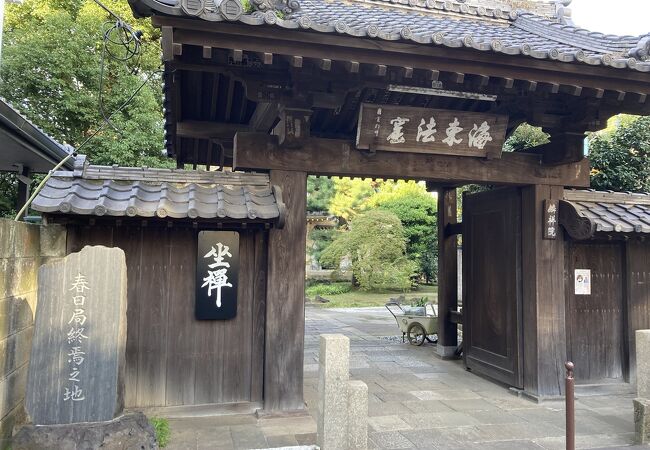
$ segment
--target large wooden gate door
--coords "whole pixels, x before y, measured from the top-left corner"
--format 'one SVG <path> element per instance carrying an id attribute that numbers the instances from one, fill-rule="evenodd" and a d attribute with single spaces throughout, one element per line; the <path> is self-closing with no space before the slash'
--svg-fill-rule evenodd
<path id="1" fill-rule="evenodd" d="M 465 364 L 471 370 L 515 387 L 523 388 L 521 314 L 521 195 L 518 188 L 507 188 L 466 196 L 463 201 L 463 344 Z"/>
<path id="2" fill-rule="evenodd" d="M 627 378 L 628 352 L 625 340 L 625 304 L 623 294 L 623 281 L 621 276 L 623 269 L 624 244 L 620 242 L 594 244 L 593 242 L 587 243 L 571 242 L 568 247 L 565 276 L 566 298 L 567 356 L 576 365 L 575 374 L 577 382 L 584 384 L 615 382 L 623 382 Z M 575 269 L 591 269 L 591 295 L 575 295 Z"/>

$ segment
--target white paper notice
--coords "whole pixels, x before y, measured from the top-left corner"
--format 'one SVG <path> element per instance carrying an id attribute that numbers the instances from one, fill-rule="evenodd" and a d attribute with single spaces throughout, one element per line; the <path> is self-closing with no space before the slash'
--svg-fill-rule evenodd
<path id="1" fill-rule="evenodd" d="M 591 269 L 575 269 L 575 273 L 574 277 L 575 283 L 575 295 L 591 295 Z"/>

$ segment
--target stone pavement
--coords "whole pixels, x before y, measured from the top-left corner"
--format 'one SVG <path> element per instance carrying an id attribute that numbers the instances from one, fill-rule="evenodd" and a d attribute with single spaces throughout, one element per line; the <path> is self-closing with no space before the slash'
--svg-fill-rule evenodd
<path id="1" fill-rule="evenodd" d="M 513 395 L 505 388 L 467 372 L 459 361 L 442 361 L 435 356 L 434 345 L 428 344 L 418 348 L 403 343 L 393 317 L 383 308 L 347 309 L 319 309 L 310 306 L 306 310 L 305 367 L 304 393 L 310 416 L 256 419 L 252 416 L 234 416 L 169 420 L 173 439 L 168 449 L 243 449 L 315 444 L 318 377 L 318 336 L 322 333 L 343 333 L 351 339 L 350 373 L 352 379 L 362 379 L 369 387 L 369 447 L 376 449 L 564 449 L 564 402 L 546 402 L 540 405 Z M 632 395 L 582 397 L 576 401 L 577 448 L 615 448 L 632 445 L 634 438 Z"/>

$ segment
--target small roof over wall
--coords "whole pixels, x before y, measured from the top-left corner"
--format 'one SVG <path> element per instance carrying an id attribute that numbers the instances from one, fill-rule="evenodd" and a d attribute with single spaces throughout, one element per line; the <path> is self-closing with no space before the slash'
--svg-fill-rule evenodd
<path id="1" fill-rule="evenodd" d="M 50 170 L 70 153 L 73 149 L 59 143 L 47 135 L 21 115 L 6 102 L 0 98 L 0 171 L 18 171 L 21 165 L 33 172 L 44 173 Z M 71 169 L 74 161 L 70 160 L 65 166 Z"/>
<path id="2" fill-rule="evenodd" d="M 637 194 L 591 191 L 576 190 L 566 190 L 564 194 L 564 200 L 560 202 L 560 214 L 559 220 L 572 238 L 580 240 L 593 238 L 598 233 L 650 234 L 650 194 Z"/>
<path id="3" fill-rule="evenodd" d="M 74 171 L 56 171 L 32 203 L 32 208 L 43 213 L 91 216 L 136 217 L 142 218 L 205 219 L 214 221 L 273 222 L 281 226 L 284 219 L 284 206 L 279 188 L 271 185 L 267 174 L 173 170 L 169 169 L 131 168 L 88 165 L 84 155 L 75 160 Z"/>

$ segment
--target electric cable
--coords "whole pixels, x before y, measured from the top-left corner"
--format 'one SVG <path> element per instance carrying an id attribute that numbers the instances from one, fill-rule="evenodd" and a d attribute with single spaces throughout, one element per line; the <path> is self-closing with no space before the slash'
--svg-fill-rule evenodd
<path id="1" fill-rule="evenodd" d="M 142 48 L 142 31 L 136 31 L 118 16 L 98 0 L 93 1 L 117 20 L 113 23 L 106 21 L 102 27 L 102 53 L 100 65 L 99 108 L 103 118 L 104 122 L 83 141 L 78 147 L 59 162 L 53 169 L 49 171 L 17 214 L 14 220 L 18 221 L 25 212 L 53 174 L 72 157 L 77 155 L 86 144 L 109 125 L 121 134 L 111 121 L 112 117 L 127 107 L 136 96 L 155 75 L 164 74 L 163 70 L 159 69 L 146 75 L 145 79 L 119 107 L 107 116 L 105 112 L 103 101 L 103 90 L 106 56 L 118 62 L 126 63 L 135 57 L 140 57 Z M 124 55 L 118 55 L 110 48 L 110 44 L 124 48 Z"/>

